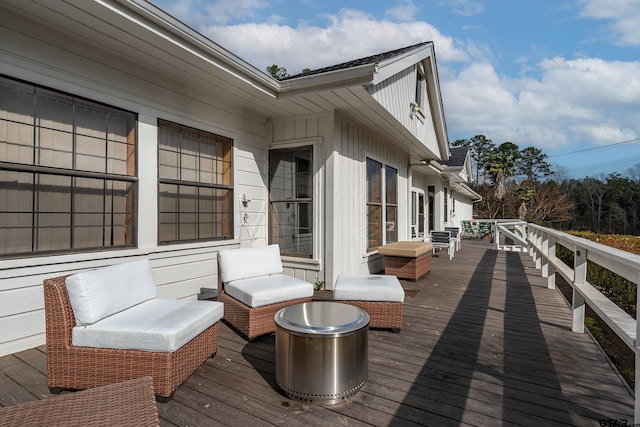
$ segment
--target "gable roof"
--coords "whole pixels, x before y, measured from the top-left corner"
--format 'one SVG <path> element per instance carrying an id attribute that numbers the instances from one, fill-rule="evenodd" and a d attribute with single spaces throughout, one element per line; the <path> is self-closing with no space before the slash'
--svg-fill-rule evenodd
<path id="1" fill-rule="evenodd" d="M 450 156 L 448 160 L 441 161 L 440 163 L 445 166 L 454 167 L 464 167 L 466 162 L 469 149 L 468 147 L 450 147 Z"/>
<path id="2" fill-rule="evenodd" d="M 304 76 L 308 76 L 346 69 L 366 65 L 376 64 L 390 59 L 419 47 L 427 45 L 430 42 L 422 42 L 414 45 L 404 47 L 386 52 L 380 53 L 365 57 L 318 69 L 305 72 L 279 79 L 281 81 L 288 80 Z"/>

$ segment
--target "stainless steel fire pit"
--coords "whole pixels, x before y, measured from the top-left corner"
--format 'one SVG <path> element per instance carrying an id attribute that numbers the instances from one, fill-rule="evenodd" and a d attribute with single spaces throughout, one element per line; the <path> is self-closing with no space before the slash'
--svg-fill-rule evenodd
<path id="1" fill-rule="evenodd" d="M 319 405 L 335 404 L 356 394 L 366 381 L 368 373 L 368 333 L 369 315 L 361 309 L 345 304 L 330 302 L 310 302 L 286 307 L 275 314 L 276 334 L 276 381 L 280 388 L 291 398 Z"/>

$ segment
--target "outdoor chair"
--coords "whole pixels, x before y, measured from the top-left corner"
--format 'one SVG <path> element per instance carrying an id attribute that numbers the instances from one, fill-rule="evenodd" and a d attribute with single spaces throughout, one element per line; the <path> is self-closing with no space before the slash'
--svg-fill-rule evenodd
<path id="1" fill-rule="evenodd" d="M 431 231 L 431 243 L 435 252 L 436 248 L 441 249 L 447 249 L 449 257 L 449 259 L 452 259 L 454 255 L 455 243 L 451 238 L 451 235 L 449 231 Z"/>
<path id="2" fill-rule="evenodd" d="M 449 231 L 450 232 L 450 236 L 453 241 L 455 244 L 456 248 L 454 249 L 459 250 L 460 250 L 461 245 L 459 227 L 445 227 L 445 231 Z"/>
<path id="3" fill-rule="evenodd" d="M 488 235 L 493 235 L 493 226 L 491 222 L 487 221 L 478 221 L 478 234 L 481 239 Z"/>
<path id="4" fill-rule="evenodd" d="M 168 401 L 178 386 L 188 378 L 203 362 L 216 353 L 218 344 L 218 321 L 223 317 L 223 304 L 213 301 L 173 300 L 156 298 L 157 289 L 148 260 L 141 260 L 44 280 L 44 295 L 48 381 L 50 391 L 56 395 L 64 389 L 78 390 L 97 387 L 146 376 L 153 377 L 153 387 L 159 401 Z"/>
<path id="5" fill-rule="evenodd" d="M 274 317 L 277 311 L 290 305 L 311 301 L 314 291 L 313 284 L 284 274 L 284 269 L 281 261 L 279 246 L 275 244 L 264 247 L 221 250 L 218 255 L 219 283 L 218 301 L 224 302 L 225 308 L 224 320 L 249 340 L 264 334 L 275 332 L 275 326 Z"/>

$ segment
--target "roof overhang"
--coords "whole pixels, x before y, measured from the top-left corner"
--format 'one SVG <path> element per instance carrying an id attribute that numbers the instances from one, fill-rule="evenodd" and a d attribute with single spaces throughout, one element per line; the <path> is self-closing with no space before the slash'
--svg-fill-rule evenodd
<path id="1" fill-rule="evenodd" d="M 443 153 L 448 153 L 448 143 L 436 71 L 433 43 L 423 43 L 396 56 L 375 63 L 341 69 L 331 72 L 279 81 L 266 74 L 146 0 L 66 0 L 53 3 L 49 0 L 7 0 L 2 2 L 3 13 L 12 14 L 6 21 L 12 29 L 25 35 L 46 40 L 55 34 L 54 44 L 62 46 L 68 51 L 102 64 L 115 72 L 130 73 L 132 69 L 152 87 L 171 87 L 183 97 L 191 97 L 207 102 L 213 92 L 228 110 L 260 118 L 273 119 L 324 113 L 333 109 L 351 117 L 407 150 L 412 158 L 423 159 L 441 158 Z M 367 88 L 420 61 L 430 65 L 426 67 L 428 83 L 440 153 L 433 153 L 368 93 Z M 58 66 L 60 75 L 64 75 L 66 64 L 52 64 L 51 68 Z"/>

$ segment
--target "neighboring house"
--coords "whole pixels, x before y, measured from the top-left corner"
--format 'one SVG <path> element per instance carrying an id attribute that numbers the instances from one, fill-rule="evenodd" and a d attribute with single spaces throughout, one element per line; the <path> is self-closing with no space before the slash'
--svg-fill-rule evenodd
<path id="1" fill-rule="evenodd" d="M 143 257 L 150 258 L 161 297 L 195 298 L 202 287 L 217 287 L 217 251 L 223 248 L 280 244 L 286 272 L 313 282 L 323 281 L 330 290 L 338 273 L 374 273 L 384 266 L 376 247 L 390 242 L 411 239 L 412 225 L 438 229 L 471 216 L 471 204 L 478 196 L 465 185 L 470 179 L 468 156 L 460 165 L 448 143 L 433 43 L 427 42 L 277 81 L 144 0 L 10 1 L 0 2 L 0 225 L 0 356 L 44 344 L 42 279 Z"/>

